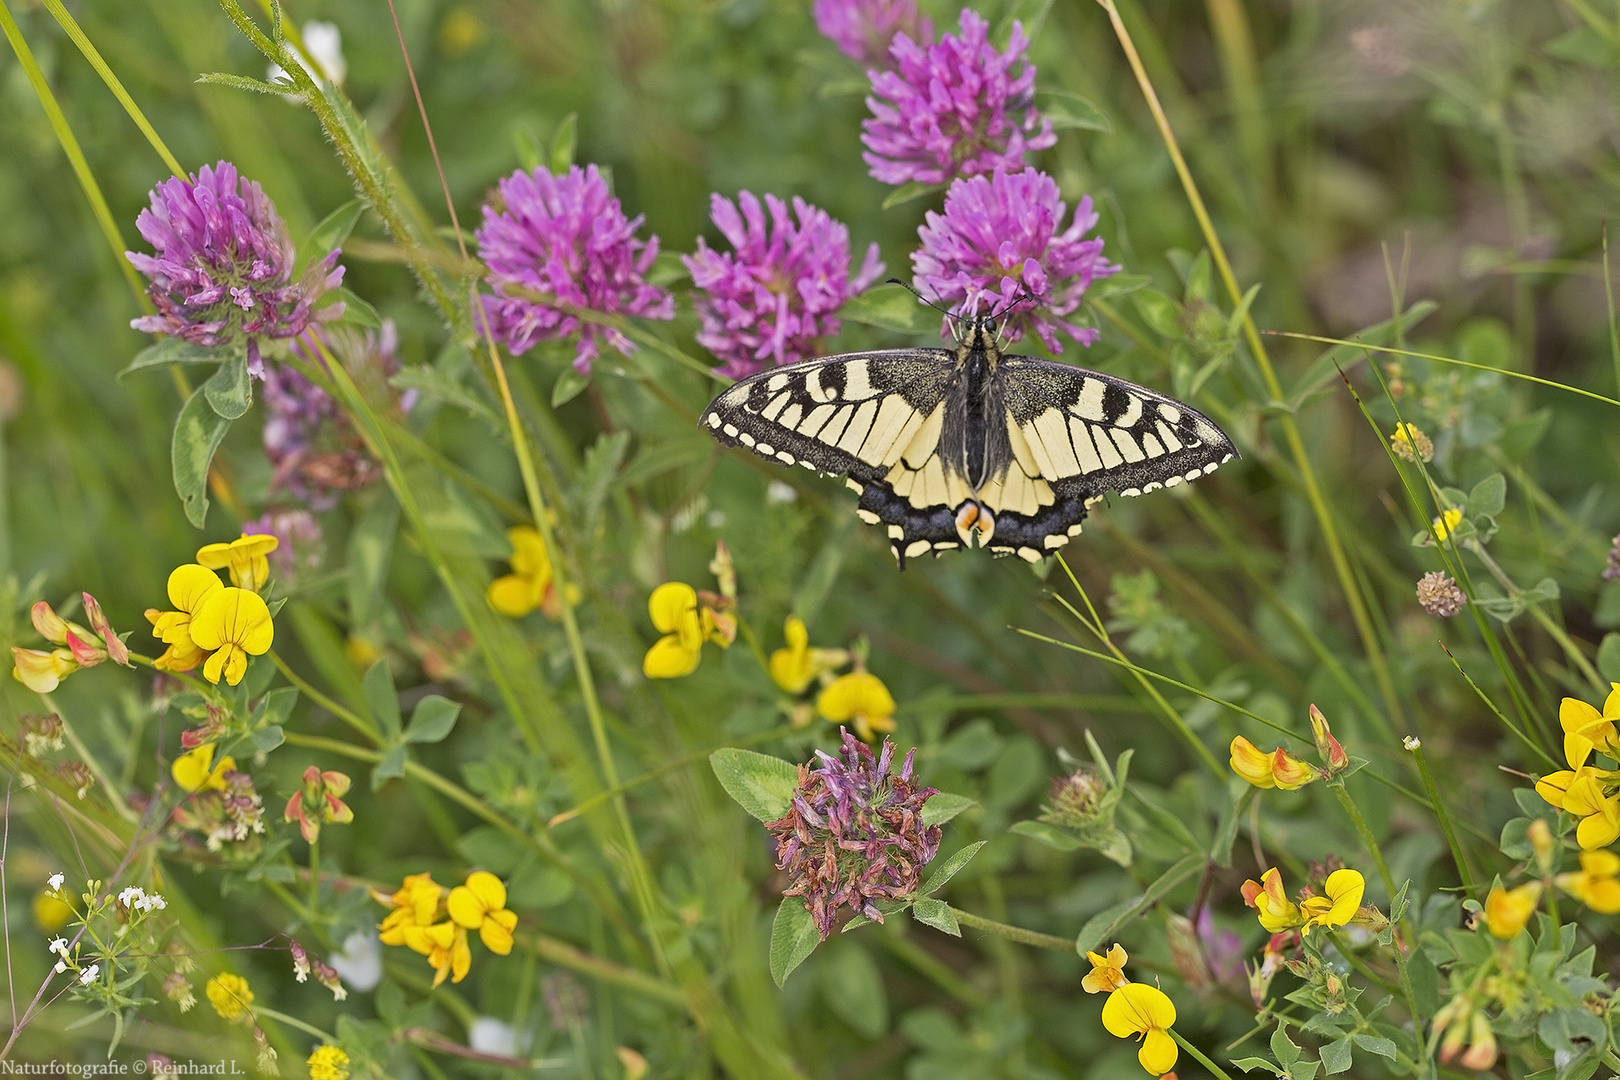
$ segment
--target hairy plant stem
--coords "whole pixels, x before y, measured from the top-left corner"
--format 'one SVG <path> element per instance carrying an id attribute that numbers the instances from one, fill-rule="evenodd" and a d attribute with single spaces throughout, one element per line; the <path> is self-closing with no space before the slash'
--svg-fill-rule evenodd
<path id="1" fill-rule="evenodd" d="M 1327 781 L 1328 785 L 1349 817 L 1364 846 L 1372 857 L 1387 894 L 1393 900 L 1396 894 L 1395 883 L 1379 846 L 1361 812 L 1348 792 L 1342 778 Z"/>
<path id="2" fill-rule="evenodd" d="M 1219 1080 L 1232 1080 L 1229 1074 L 1218 1066 L 1195 1046 L 1184 1038 L 1180 1033 L 1171 1028 L 1169 1032 L 1176 1042 L 1215 1077 Z"/>
<path id="3" fill-rule="evenodd" d="M 1293 457 L 1366 654 L 1390 717 L 1398 730 L 1405 727 L 1404 713 L 1359 583 L 1344 550 L 1333 515 L 1324 497 L 1292 412 L 1283 411 L 1277 418 Z M 1150 79 L 1114 0 L 1097 0 L 1105 10 L 1156 123 L 1219 274 L 1233 304 L 1240 304 L 1244 295 Z M 1286 399 L 1251 313 L 1245 312 L 1243 320 L 1244 335 L 1270 396 L 1278 402 Z"/>

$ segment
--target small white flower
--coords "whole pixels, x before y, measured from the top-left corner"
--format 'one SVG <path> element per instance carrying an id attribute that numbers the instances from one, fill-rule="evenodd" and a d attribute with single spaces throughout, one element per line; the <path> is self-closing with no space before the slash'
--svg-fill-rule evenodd
<path id="1" fill-rule="evenodd" d="M 495 1018 L 480 1015 L 474 1019 L 468 1030 L 468 1042 L 471 1049 L 482 1053 L 510 1057 L 515 1055 L 518 1049 L 518 1041 L 517 1034 L 513 1027 Z"/>
<path id="2" fill-rule="evenodd" d="M 767 504 L 789 504 L 797 501 L 798 494 L 795 488 L 779 480 L 772 480 L 767 486 L 765 498 Z"/>
<path id="3" fill-rule="evenodd" d="M 65 957 L 67 954 L 67 944 L 66 939 L 59 937 L 51 940 L 48 944 L 48 951 Z"/>
<path id="4" fill-rule="evenodd" d="M 128 886 L 118 894 L 119 901 L 126 907 L 132 908 L 140 904 L 146 894 L 139 886 Z"/>
<path id="5" fill-rule="evenodd" d="M 94 963 L 82 971 L 79 978 L 81 985 L 88 985 L 95 981 L 99 973 L 99 964 Z"/>
<path id="6" fill-rule="evenodd" d="M 137 901 L 137 906 L 146 912 L 166 909 L 166 900 L 159 894 L 147 894 Z"/>
<path id="7" fill-rule="evenodd" d="M 375 988 L 382 980 L 383 968 L 380 942 L 375 931 L 354 931 L 343 940 L 343 952 L 328 957 L 330 965 L 340 977 L 361 992 L 367 992 Z"/>
<path id="8" fill-rule="evenodd" d="M 341 33 L 335 23 L 320 21 L 309 21 L 304 24 L 302 33 L 304 46 L 309 56 L 325 78 L 340 87 L 346 78 L 346 62 L 342 52 Z"/>
<path id="9" fill-rule="evenodd" d="M 62 887 L 65 881 L 65 875 L 60 872 L 51 875 L 48 879 L 48 888 L 53 892 L 59 891 Z"/>
<path id="10" fill-rule="evenodd" d="M 63 973 L 66 969 L 66 963 L 59 960 L 54 966 L 54 971 L 57 973 Z"/>

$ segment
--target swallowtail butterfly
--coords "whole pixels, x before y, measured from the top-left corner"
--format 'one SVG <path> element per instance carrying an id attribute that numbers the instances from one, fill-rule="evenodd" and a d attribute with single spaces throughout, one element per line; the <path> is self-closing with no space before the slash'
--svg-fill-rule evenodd
<path id="1" fill-rule="evenodd" d="M 1147 388 L 1095 371 L 1000 351 L 996 317 L 961 318 L 956 348 L 912 348 L 841 354 L 768 369 L 732 385 L 711 403 L 699 421 L 722 445 L 741 445 L 761 456 L 827 474 L 841 474 L 860 497 L 856 514 L 868 524 L 885 526 L 902 570 L 908 558 L 974 545 L 1036 563 L 1077 536 L 1090 506 L 1112 491 L 1130 497 L 1197 479 L 1238 455 L 1232 441 L 1198 410 Z"/>

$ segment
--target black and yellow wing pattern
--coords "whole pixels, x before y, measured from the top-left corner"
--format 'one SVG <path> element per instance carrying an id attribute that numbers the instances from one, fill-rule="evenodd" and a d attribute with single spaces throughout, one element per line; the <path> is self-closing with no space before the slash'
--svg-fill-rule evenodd
<path id="1" fill-rule="evenodd" d="M 917 348 L 842 354 L 769 369 L 734 384 L 712 402 L 699 421 L 721 444 L 739 445 L 783 464 L 841 476 L 860 494 L 857 513 L 866 523 L 884 526 L 902 568 L 907 558 L 975 545 L 1037 563 L 1077 535 L 1089 506 L 1112 491 L 1130 497 L 1197 479 L 1238 454 L 1230 439 L 1196 409 L 1152 390 L 1105 374 L 1054 362 L 1000 353 L 992 319 L 965 320 L 957 348 Z"/>

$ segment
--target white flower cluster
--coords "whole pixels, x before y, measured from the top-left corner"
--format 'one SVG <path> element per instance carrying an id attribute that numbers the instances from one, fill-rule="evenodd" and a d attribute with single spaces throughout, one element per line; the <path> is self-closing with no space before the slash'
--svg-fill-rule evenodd
<path id="1" fill-rule="evenodd" d="M 162 910 L 166 908 L 166 900 L 159 894 L 146 894 L 139 886 L 130 886 L 118 893 L 118 900 L 127 908 L 148 913 L 154 910 Z"/>
<path id="2" fill-rule="evenodd" d="M 51 940 L 48 944 L 49 951 L 60 957 L 54 967 L 55 973 L 62 973 L 67 969 L 68 944 L 66 939 L 59 937 Z"/>

